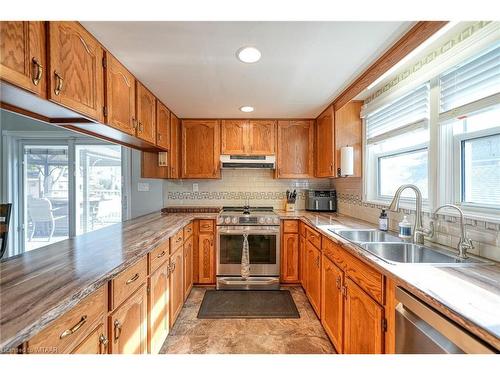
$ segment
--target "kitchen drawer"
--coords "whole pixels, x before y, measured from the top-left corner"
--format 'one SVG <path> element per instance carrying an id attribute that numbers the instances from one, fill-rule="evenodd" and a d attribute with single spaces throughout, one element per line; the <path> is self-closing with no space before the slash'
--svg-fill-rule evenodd
<path id="1" fill-rule="evenodd" d="M 123 271 L 111 281 L 111 289 L 110 287 L 111 297 L 110 299 L 111 303 L 110 310 L 114 310 L 145 282 L 147 277 L 147 258 L 145 257 L 135 264 Z"/>
<path id="2" fill-rule="evenodd" d="M 168 260 L 169 256 L 169 240 L 165 240 L 156 248 L 148 254 L 149 260 L 149 274 L 151 274 L 157 269 L 166 261 Z"/>
<path id="3" fill-rule="evenodd" d="M 322 246 L 323 254 L 336 264 L 339 268 L 344 269 L 347 267 L 346 260 L 344 256 L 345 250 L 339 245 L 335 243 L 328 238 L 323 236 L 322 241 Z"/>
<path id="4" fill-rule="evenodd" d="M 183 229 L 180 229 L 179 231 L 175 233 L 171 238 L 170 236 L 170 252 L 171 254 L 175 252 L 178 248 L 182 246 L 184 241 L 184 233 Z"/>
<path id="5" fill-rule="evenodd" d="M 306 237 L 306 226 L 301 220 L 299 223 L 299 234 L 304 237 Z"/>
<path id="6" fill-rule="evenodd" d="M 192 222 L 185 226 L 183 231 L 184 241 L 186 241 L 193 233 L 193 224 Z"/>
<path id="7" fill-rule="evenodd" d="M 203 219 L 204 220 L 199 220 L 199 231 L 202 232 L 210 232 L 210 233 L 214 232 L 214 222 L 213 220 L 209 220 Z"/>
<path id="8" fill-rule="evenodd" d="M 283 232 L 286 233 L 298 233 L 298 221 L 296 220 L 283 220 Z"/>
<path id="9" fill-rule="evenodd" d="M 313 244 L 316 248 L 321 249 L 321 237 L 320 233 L 307 226 L 306 229 L 306 236 L 307 240 Z"/>
<path id="10" fill-rule="evenodd" d="M 378 302 L 382 305 L 384 304 L 384 276 L 373 268 L 344 250 L 343 255 L 347 265 L 345 269 L 346 275 Z"/>
<path id="11" fill-rule="evenodd" d="M 72 309 L 63 315 L 48 327 L 29 340 L 28 345 L 28 353 L 41 354 L 45 353 L 52 354 L 58 354 L 69 353 L 100 325 L 105 321 L 106 310 L 107 306 L 106 291 L 106 285 L 96 291 L 79 303 Z"/>

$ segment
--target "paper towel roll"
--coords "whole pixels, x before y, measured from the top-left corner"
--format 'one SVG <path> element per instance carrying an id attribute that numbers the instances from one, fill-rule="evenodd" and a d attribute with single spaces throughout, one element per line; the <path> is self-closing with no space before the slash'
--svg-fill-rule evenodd
<path id="1" fill-rule="evenodd" d="M 353 161 L 354 155 L 354 150 L 352 146 L 345 146 L 341 147 L 341 170 L 340 172 L 341 176 L 350 176 L 354 174 L 353 170 L 354 166 L 354 159 Z"/>

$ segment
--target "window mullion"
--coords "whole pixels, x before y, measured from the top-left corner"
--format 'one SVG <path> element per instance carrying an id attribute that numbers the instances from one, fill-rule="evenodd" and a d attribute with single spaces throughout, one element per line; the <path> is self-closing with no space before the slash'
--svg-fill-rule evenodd
<path id="1" fill-rule="evenodd" d="M 440 96 L 439 78 L 435 78 L 430 81 L 429 130 L 428 164 L 428 201 L 431 210 L 439 206 L 441 201 L 444 199 L 443 194 L 440 190 L 439 176 L 444 174 L 439 172 L 439 136 L 439 104 Z"/>

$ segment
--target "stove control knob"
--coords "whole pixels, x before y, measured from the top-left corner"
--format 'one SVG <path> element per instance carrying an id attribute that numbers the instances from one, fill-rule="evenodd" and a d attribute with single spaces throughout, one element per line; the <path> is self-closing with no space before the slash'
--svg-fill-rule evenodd
<path id="1" fill-rule="evenodd" d="M 231 221 L 232 221 L 233 224 L 238 224 L 238 218 L 237 217 L 233 217 Z"/>
<path id="2" fill-rule="evenodd" d="M 278 225 L 279 223 L 279 217 L 278 219 L 277 217 L 273 219 L 273 224 Z"/>
<path id="3" fill-rule="evenodd" d="M 226 225 L 227 224 L 230 224 L 231 222 L 231 218 L 229 217 L 225 217 L 224 221 Z"/>
<path id="4" fill-rule="evenodd" d="M 260 217 L 258 221 L 259 221 L 260 224 L 264 224 L 265 222 L 265 218 L 264 217 Z"/>
<path id="5" fill-rule="evenodd" d="M 266 219 L 266 224 L 271 224 L 272 222 L 272 218 L 268 217 Z"/>
<path id="6" fill-rule="evenodd" d="M 222 217 L 218 217 L 217 222 L 218 224 L 222 224 L 224 222 L 224 218 Z"/>

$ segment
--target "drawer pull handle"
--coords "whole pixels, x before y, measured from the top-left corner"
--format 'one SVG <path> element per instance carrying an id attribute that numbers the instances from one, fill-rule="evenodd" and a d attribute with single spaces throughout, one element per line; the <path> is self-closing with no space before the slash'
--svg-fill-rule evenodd
<path id="1" fill-rule="evenodd" d="M 138 279 L 139 279 L 139 275 L 137 272 L 133 277 L 126 281 L 126 285 L 128 285 L 132 283 Z"/>
<path id="2" fill-rule="evenodd" d="M 40 62 L 36 57 L 32 57 L 32 62 L 35 68 L 36 68 L 36 72 L 33 78 L 32 79 L 33 84 L 36 86 L 39 84 L 42 78 L 43 72 L 43 67 Z"/>
<path id="3" fill-rule="evenodd" d="M 54 76 L 55 74 L 57 84 L 54 90 L 54 92 L 56 96 L 60 94 L 63 89 L 63 79 L 61 75 L 56 71 L 54 71 Z"/>
<path id="4" fill-rule="evenodd" d="M 157 257 L 157 259 L 162 257 L 166 254 L 165 250 L 163 250 Z"/>
<path id="5" fill-rule="evenodd" d="M 107 352 L 107 348 L 109 341 L 105 335 L 103 334 L 101 334 L 99 338 L 100 350 L 100 354 L 106 354 Z"/>
<path id="6" fill-rule="evenodd" d="M 60 339 L 64 339 L 64 338 L 73 334 L 76 332 L 86 323 L 87 319 L 87 315 L 83 315 L 80 320 L 76 325 L 71 328 L 68 329 L 61 333 L 60 338 Z"/>
<path id="7" fill-rule="evenodd" d="M 122 326 L 119 320 L 117 318 L 114 322 L 114 338 L 115 342 L 118 340 L 121 334 Z"/>

